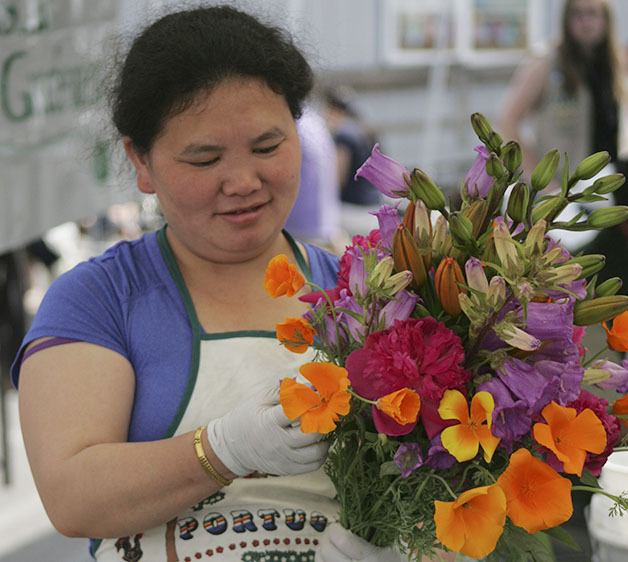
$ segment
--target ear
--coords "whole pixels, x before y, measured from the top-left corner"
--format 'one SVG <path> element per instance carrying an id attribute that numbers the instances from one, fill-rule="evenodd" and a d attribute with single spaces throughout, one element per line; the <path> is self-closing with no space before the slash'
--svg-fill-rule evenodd
<path id="1" fill-rule="evenodd" d="M 127 157 L 134 167 L 136 174 L 136 180 L 139 190 L 144 193 L 149 194 L 156 193 L 152 185 L 152 178 L 149 159 L 147 154 L 140 153 L 134 146 L 132 140 L 128 137 L 123 137 L 123 145 Z"/>

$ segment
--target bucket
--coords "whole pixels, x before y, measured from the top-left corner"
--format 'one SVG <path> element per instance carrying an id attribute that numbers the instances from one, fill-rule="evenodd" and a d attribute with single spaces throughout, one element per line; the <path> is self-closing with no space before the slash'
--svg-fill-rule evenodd
<path id="1" fill-rule="evenodd" d="M 593 562 L 628 562 L 628 514 L 626 513 L 622 516 L 609 516 L 609 510 L 614 502 L 600 494 L 593 494 L 590 505 L 587 520 L 593 551 Z M 628 492 L 628 451 L 622 451 L 611 454 L 603 468 L 599 480 L 600 485 L 604 490 L 619 496 L 624 491 Z"/>

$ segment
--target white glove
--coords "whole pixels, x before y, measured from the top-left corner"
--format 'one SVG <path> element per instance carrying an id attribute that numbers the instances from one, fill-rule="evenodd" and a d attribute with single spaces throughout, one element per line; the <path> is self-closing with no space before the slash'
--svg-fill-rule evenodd
<path id="1" fill-rule="evenodd" d="M 255 472 L 278 475 L 290 475 L 306 473 L 316 470 L 323 464 L 327 453 L 328 443 L 321 442 L 321 433 L 302 433 L 299 424 L 295 426 L 285 415 L 278 399 L 279 395 L 278 384 L 261 396 L 245 401 L 222 417 L 211 421 L 207 427 L 208 440 L 214 452 L 224 465 L 235 474 L 242 476 Z"/>
<path id="2" fill-rule="evenodd" d="M 405 558 L 391 547 L 382 548 L 372 545 L 351 532 L 345 529 L 338 523 L 331 523 L 326 529 L 320 541 L 319 548 L 316 554 L 315 562 L 401 562 Z"/>

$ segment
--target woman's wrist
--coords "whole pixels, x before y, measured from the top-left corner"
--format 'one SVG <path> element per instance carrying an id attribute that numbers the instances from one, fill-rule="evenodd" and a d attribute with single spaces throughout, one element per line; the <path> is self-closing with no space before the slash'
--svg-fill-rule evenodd
<path id="1" fill-rule="evenodd" d="M 207 474 L 221 486 L 225 486 L 231 483 L 237 476 L 226 467 L 213 450 L 207 438 L 207 432 L 205 427 L 199 427 L 194 434 L 195 444 L 195 451 L 199 462 Z M 199 448 L 196 443 L 197 440 L 200 440 Z"/>

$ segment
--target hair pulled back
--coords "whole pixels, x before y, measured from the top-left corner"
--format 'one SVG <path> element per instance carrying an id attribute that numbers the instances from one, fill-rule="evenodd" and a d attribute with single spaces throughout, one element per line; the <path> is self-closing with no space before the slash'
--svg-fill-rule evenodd
<path id="1" fill-rule="evenodd" d="M 305 58 L 283 30 L 262 23 L 254 17 L 230 6 L 212 6 L 173 13 L 163 17 L 146 28 L 134 41 L 119 71 L 112 91 L 111 102 L 113 122 L 119 133 L 130 138 L 136 150 L 143 154 L 149 152 L 167 119 L 188 108 L 199 92 L 211 90 L 225 79 L 237 77 L 262 79 L 275 93 L 283 95 L 295 120 L 301 115 L 303 103 L 313 86 L 313 73 Z"/>

